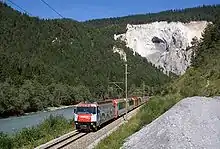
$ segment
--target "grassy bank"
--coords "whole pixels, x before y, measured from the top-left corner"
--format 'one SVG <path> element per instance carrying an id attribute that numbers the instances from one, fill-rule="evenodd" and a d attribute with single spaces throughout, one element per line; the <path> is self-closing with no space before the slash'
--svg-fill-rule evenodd
<path id="1" fill-rule="evenodd" d="M 129 120 L 129 122 L 124 124 L 118 128 L 118 130 L 114 132 L 108 137 L 101 141 L 95 148 L 96 149 L 110 149 L 108 148 L 114 149 L 118 149 L 122 146 L 125 139 L 137 131 L 141 129 L 144 125 L 148 124 L 152 121 L 158 117 L 170 108 L 182 98 L 178 95 L 168 95 L 163 97 L 159 96 L 156 96 L 152 97 L 148 103 L 141 108 L 139 113 L 135 116 Z"/>
<path id="2" fill-rule="evenodd" d="M 47 142 L 64 134 L 72 130 L 73 130 L 72 123 L 72 122 L 67 120 L 62 116 L 52 116 L 52 115 L 40 124 L 34 127 L 29 128 L 25 128 L 15 134 L 11 135 L 3 134 L 5 133 L 0 133 L 0 148 L 3 149 L 22 148 L 28 149 L 29 148 L 33 148 L 37 146 Z"/>

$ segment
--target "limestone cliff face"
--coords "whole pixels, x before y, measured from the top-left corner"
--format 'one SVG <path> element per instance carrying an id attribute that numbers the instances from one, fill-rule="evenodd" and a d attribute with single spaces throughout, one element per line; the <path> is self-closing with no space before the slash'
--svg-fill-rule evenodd
<path id="1" fill-rule="evenodd" d="M 162 22 L 154 22 L 149 24 L 133 25 L 127 24 L 127 32 L 123 34 L 117 35 L 114 36 L 114 39 L 120 39 L 126 42 L 127 47 L 133 49 L 134 53 L 137 53 L 146 58 L 157 67 L 163 67 L 164 73 L 168 74 L 170 72 L 180 75 L 184 73 L 187 68 L 190 64 L 191 57 L 192 53 L 192 41 L 199 40 L 203 31 L 208 24 L 208 22 L 204 21 L 192 22 L 188 23 L 174 22 L 169 23 L 164 21 Z"/>

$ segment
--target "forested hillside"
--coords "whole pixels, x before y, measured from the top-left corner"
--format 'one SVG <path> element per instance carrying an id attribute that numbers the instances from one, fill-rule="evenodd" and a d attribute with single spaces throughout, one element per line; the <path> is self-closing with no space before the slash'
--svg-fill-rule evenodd
<path id="1" fill-rule="evenodd" d="M 126 32 L 126 28 L 127 24 L 144 24 L 153 22 L 158 21 L 166 21 L 171 22 L 171 21 L 175 22 L 179 21 L 181 22 L 200 21 L 204 20 L 213 22 L 219 16 L 220 12 L 220 4 L 216 4 L 218 5 L 206 5 L 193 8 L 180 9 L 163 11 L 158 13 L 151 13 L 145 14 L 133 15 L 122 17 L 108 18 L 100 19 L 90 20 L 83 22 L 85 24 L 91 27 L 100 28 L 101 30 L 105 30 L 107 32 L 111 32 L 112 36 L 114 34 L 121 34 Z"/>
<path id="2" fill-rule="evenodd" d="M 0 74 L 0 116 L 3 116 L 39 110 L 49 106 L 55 106 L 72 104 L 77 101 L 86 100 L 96 100 L 111 97 L 124 96 L 122 91 L 116 89 L 112 90 L 107 89 L 110 81 L 124 81 L 124 63 L 120 58 L 119 54 L 113 53 L 112 49 L 114 45 L 124 47 L 122 43 L 114 41 L 111 31 L 87 27 L 81 23 L 68 19 L 42 20 L 35 17 L 30 17 L 12 9 L 7 5 L 0 3 L 0 60 Z M 129 49 L 125 49 L 128 61 L 128 84 L 130 96 L 135 88 L 141 86 L 144 81 L 148 89 L 153 91 L 163 84 L 170 80 L 168 77 L 154 67 L 143 58 L 139 56 L 133 56 Z"/>
<path id="3" fill-rule="evenodd" d="M 147 23 L 155 21 L 178 21 L 187 22 L 193 20 L 201 20 L 214 21 L 220 13 L 220 5 L 198 7 L 181 10 L 172 10 L 154 14 L 138 15 L 116 18 L 93 20 L 82 22 L 77 22 L 70 19 L 62 19 L 44 20 L 26 15 L 14 10 L 5 4 L 0 3 L 0 60 L 0 116 L 16 114 L 20 114 L 24 112 L 37 111 L 49 106 L 69 105 L 82 100 L 99 100 L 104 98 L 119 97 L 123 97 L 123 92 L 120 90 L 109 88 L 111 81 L 124 81 L 124 63 L 121 59 L 118 53 L 113 53 L 112 48 L 116 45 L 124 49 L 127 55 L 128 65 L 128 87 L 129 95 L 132 95 L 144 82 L 146 86 L 145 88 L 147 93 L 155 93 L 160 92 L 160 87 L 164 84 L 170 81 L 170 78 L 154 67 L 144 58 L 138 56 L 133 56 L 131 50 L 127 49 L 121 41 L 114 41 L 113 35 L 125 32 L 127 23 L 134 24 Z M 201 50 L 203 54 L 198 54 L 198 58 L 194 63 L 196 72 L 201 73 L 199 70 L 203 70 L 207 67 L 218 63 L 216 55 L 209 51 L 209 49 L 218 49 L 219 45 L 218 41 L 210 40 L 210 43 L 205 43 L 206 46 L 211 43 L 212 47 L 206 47 L 202 44 L 198 45 L 206 50 Z M 213 71 L 208 72 L 210 78 L 215 78 L 219 67 L 212 67 Z M 173 89 L 164 89 L 163 93 L 170 91 L 183 91 L 177 83 Z M 205 55 L 208 65 L 198 66 L 204 56 Z M 207 54 L 208 50 L 208 54 L 212 53 L 215 58 L 213 59 Z M 213 63 L 209 64 L 209 58 Z M 185 75 L 180 78 L 180 82 Z M 209 83 L 209 87 L 214 86 Z M 187 89 L 185 92 L 190 93 Z M 193 68 L 188 71 L 193 71 Z"/>
<path id="4" fill-rule="evenodd" d="M 129 16 L 114 18 L 99 19 L 86 21 L 84 23 L 92 27 L 97 27 L 102 30 L 106 30 L 111 31 L 117 34 L 126 32 L 126 24 L 141 24 L 148 23 L 156 21 L 169 21 L 167 22 L 176 21 L 184 22 L 195 21 L 199 21 L 204 20 L 213 22 L 214 25 L 210 25 L 206 30 L 203 35 L 203 39 L 199 44 L 195 43 L 194 47 L 196 54 L 193 58 L 192 62 L 192 66 L 187 70 L 185 74 L 176 80 L 173 80 L 169 85 L 165 85 L 165 89 L 160 91 L 164 95 L 170 93 L 174 94 L 177 93 L 184 97 L 199 95 L 204 96 L 211 96 L 220 94 L 220 44 L 219 40 L 220 36 L 220 29 L 219 31 L 220 24 L 220 20 L 219 16 L 220 12 L 220 5 L 219 4 L 213 5 L 202 6 L 194 8 L 190 8 L 178 10 L 170 10 L 157 13 L 153 13 Z"/>
<path id="5" fill-rule="evenodd" d="M 200 96 L 215 96 L 220 95 L 220 18 L 217 18 L 213 23 L 213 24 L 208 26 L 204 32 L 202 42 L 195 46 L 196 54 L 193 58 L 192 62 L 192 66 L 187 70 L 185 74 L 176 80 L 171 85 L 168 91 L 171 91 L 171 93 L 178 93 L 182 96 L 184 97 L 195 96 L 199 95 Z"/>
<path id="6" fill-rule="evenodd" d="M 209 21 L 214 21 L 216 17 L 218 17 L 220 13 L 220 4 L 216 5 L 206 5 L 193 8 L 180 9 L 163 11 L 158 13 L 152 13 L 136 15 L 132 15 L 123 17 L 107 18 L 103 19 L 98 19 L 85 21 L 84 23 L 88 25 L 97 27 L 116 26 L 120 26 L 120 28 L 125 30 L 127 28 L 125 28 L 127 24 L 144 24 L 157 21 L 169 21 L 167 22 L 175 21 L 173 22 L 179 21 L 181 22 L 198 21 L 204 20 Z"/>

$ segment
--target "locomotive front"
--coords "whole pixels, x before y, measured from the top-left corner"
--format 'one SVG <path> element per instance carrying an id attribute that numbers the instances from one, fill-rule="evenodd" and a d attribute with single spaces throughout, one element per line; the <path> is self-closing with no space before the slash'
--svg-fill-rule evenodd
<path id="1" fill-rule="evenodd" d="M 89 104 L 81 103 L 83 104 L 78 104 L 74 110 L 74 121 L 76 129 L 80 131 L 83 130 L 96 130 L 97 128 L 97 104 Z"/>

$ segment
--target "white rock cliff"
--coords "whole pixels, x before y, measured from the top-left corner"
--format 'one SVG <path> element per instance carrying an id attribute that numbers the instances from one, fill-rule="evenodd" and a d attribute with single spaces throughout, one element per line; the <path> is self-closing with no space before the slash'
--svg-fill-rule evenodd
<path id="1" fill-rule="evenodd" d="M 169 74 L 170 71 L 178 75 L 182 75 L 190 64 L 192 52 L 192 45 L 191 43 L 193 39 L 200 39 L 203 31 L 208 24 L 208 22 L 204 21 L 200 21 L 187 23 L 175 22 L 168 23 L 168 22 L 163 21 L 161 22 L 154 22 L 149 24 L 133 25 L 127 24 L 127 32 L 123 34 L 118 35 L 114 35 L 114 40 L 118 39 L 122 40 L 126 42 L 127 47 L 133 49 L 134 53 L 137 53 L 143 57 L 146 57 L 148 61 L 149 61 L 157 67 L 163 68 L 164 73 Z"/>

